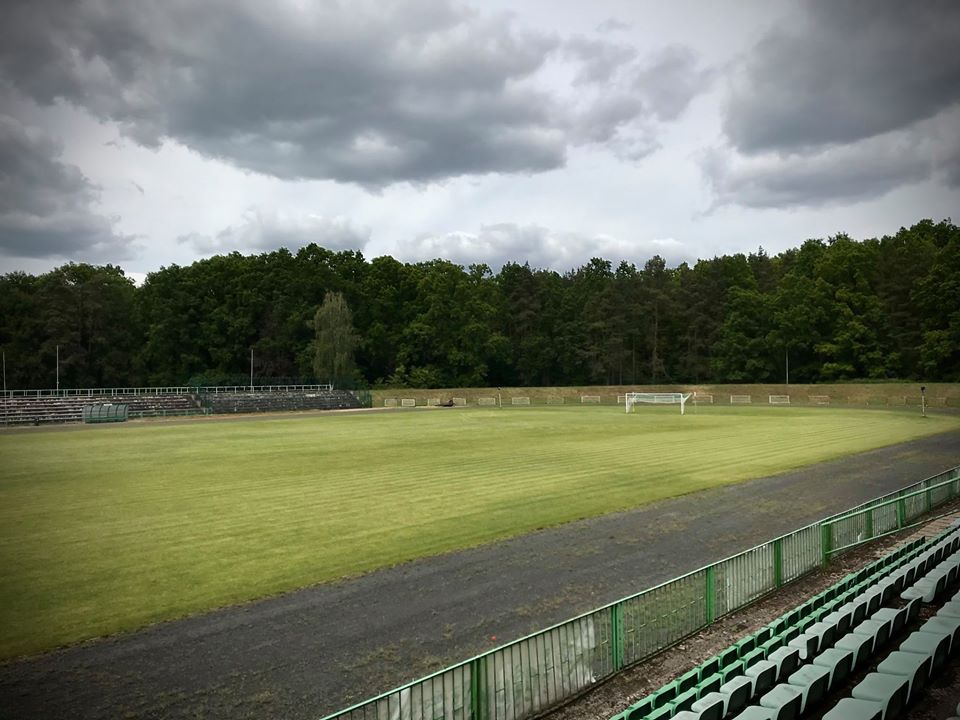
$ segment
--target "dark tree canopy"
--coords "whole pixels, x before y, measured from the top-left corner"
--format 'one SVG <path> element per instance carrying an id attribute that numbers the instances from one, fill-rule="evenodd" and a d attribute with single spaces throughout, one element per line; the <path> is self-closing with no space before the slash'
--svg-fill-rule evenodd
<path id="1" fill-rule="evenodd" d="M 351 373 L 357 382 L 432 387 L 449 386 L 768 382 L 783 379 L 787 354 L 792 382 L 888 378 L 960 381 L 960 230 L 949 221 L 924 220 L 891 236 L 855 242 L 845 234 L 814 240 L 770 258 L 764 251 L 717 257 L 671 268 L 657 255 L 638 266 L 596 258 L 563 274 L 509 262 L 496 274 L 483 264 L 465 268 L 441 259 L 407 265 L 387 256 L 367 261 L 359 252 L 332 252 L 316 245 L 249 256 L 233 253 L 153 272 L 136 288 L 119 267 L 69 264 L 37 277 L 15 272 L 0 277 L 0 347 L 6 354 L 8 388 L 46 388 L 55 385 L 55 353 L 59 345 L 61 387 L 169 385 L 247 376 L 252 347 L 259 378 L 309 378 L 324 370 L 326 359 L 317 367 L 318 310 L 337 297 L 350 312 Z"/>

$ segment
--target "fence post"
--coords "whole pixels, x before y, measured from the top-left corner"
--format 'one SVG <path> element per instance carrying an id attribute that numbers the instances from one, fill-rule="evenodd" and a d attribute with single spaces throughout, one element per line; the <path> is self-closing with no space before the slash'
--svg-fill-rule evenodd
<path id="1" fill-rule="evenodd" d="M 706 621 L 708 625 L 714 622 L 716 618 L 716 600 L 715 577 L 715 564 L 706 568 L 705 579 L 705 599 Z"/>
<path id="2" fill-rule="evenodd" d="M 477 658 L 471 661 L 470 666 L 471 697 L 470 701 L 471 715 L 471 720 L 482 720 L 483 716 L 483 704 L 481 701 L 482 688 L 481 677 L 481 664 L 484 658 Z"/>
<path id="3" fill-rule="evenodd" d="M 905 501 L 902 497 L 898 499 L 896 507 L 897 515 L 898 529 L 902 529 L 906 524 L 906 506 Z"/>
<path id="4" fill-rule="evenodd" d="M 782 538 L 779 538 L 773 541 L 773 545 L 774 579 L 775 587 L 780 588 L 783 583 L 783 568 L 782 545 Z"/>
<path id="5" fill-rule="evenodd" d="M 827 565 L 832 548 L 832 525 L 829 523 L 823 523 L 821 527 L 822 563 L 824 567 Z"/>
<path id="6" fill-rule="evenodd" d="M 866 532 L 866 538 L 871 540 L 874 536 L 874 513 L 873 508 L 870 508 L 865 516 Z"/>
<path id="7" fill-rule="evenodd" d="M 622 603 L 618 602 L 611 606 L 611 640 L 612 664 L 614 672 L 621 670 L 624 665 L 624 643 L 623 610 Z"/>

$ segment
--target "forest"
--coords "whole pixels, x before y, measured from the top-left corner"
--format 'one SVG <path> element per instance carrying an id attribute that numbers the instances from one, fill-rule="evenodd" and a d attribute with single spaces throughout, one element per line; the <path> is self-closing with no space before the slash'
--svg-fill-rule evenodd
<path id="1" fill-rule="evenodd" d="M 352 355 L 338 385 L 439 387 L 750 382 L 780 382 L 789 366 L 790 382 L 805 383 L 860 379 L 960 381 L 960 230 L 949 219 L 936 223 L 927 219 L 887 237 L 856 241 L 843 234 L 810 241 L 772 257 L 763 251 L 721 256 L 671 268 L 657 255 L 641 265 L 597 259 L 563 273 L 511 262 L 496 272 L 481 264 L 464 267 L 442 259 L 406 264 L 388 256 L 368 260 L 355 251 L 332 252 L 316 245 L 255 255 L 229 254 L 159 269 L 137 287 L 119 267 L 70 263 L 38 276 L 13 271 L 0 277 L 0 341 L 9 389 L 54 387 L 58 351 L 60 388 L 248 383 L 252 348 L 256 383 L 314 379 L 320 330 L 315 321 L 325 298 L 343 295 Z"/>

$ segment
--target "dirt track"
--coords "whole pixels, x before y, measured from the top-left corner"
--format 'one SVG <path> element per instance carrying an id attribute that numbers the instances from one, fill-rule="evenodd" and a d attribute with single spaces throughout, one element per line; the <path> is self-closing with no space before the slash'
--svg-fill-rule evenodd
<path id="1" fill-rule="evenodd" d="M 960 432 L 953 432 L 773 477 L 663 501 L 632 511 L 579 522 L 475 549 L 406 564 L 345 582 L 318 586 L 273 599 L 227 609 L 0 666 L 0 718 L 316 718 L 445 665 L 716 560 L 844 508 L 960 464 Z"/>

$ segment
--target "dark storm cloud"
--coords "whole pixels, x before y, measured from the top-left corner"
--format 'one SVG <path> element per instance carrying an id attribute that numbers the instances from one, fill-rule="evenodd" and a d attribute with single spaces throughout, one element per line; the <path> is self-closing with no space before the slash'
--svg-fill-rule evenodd
<path id="1" fill-rule="evenodd" d="M 370 238 L 370 229 L 356 227 L 346 219 L 341 217 L 332 218 L 316 215 L 288 216 L 251 210 L 235 225 L 230 226 L 211 236 L 193 233 L 178 238 L 178 242 L 188 244 L 201 253 L 219 253 L 235 251 L 271 251 L 282 247 L 293 250 L 313 242 L 329 250 L 362 250 Z"/>
<path id="2" fill-rule="evenodd" d="M 960 4 L 954 0 L 839 2 L 832 0 L 808 0 L 800 26 L 774 29 L 758 43 L 735 79 L 724 127 L 733 145 L 743 152 L 801 150 L 815 146 L 849 143 L 901 128 L 935 115 L 960 100 Z"/>
<path id="3" fill-rule="evenodd" d="M 960 3 L 947 0 L 911 3 L 888 0 L 873 2 L 836 2 L 809 0 L 802 6 L 801 21 L 796 25 L 771 29 L 733 73 L 724 126 L 731 148 L 709 152 L 701 164 L 715 194 L 715 203 L 765 208 L 840 204 L 879 197 L 901 186 L 929 180 L 956 186 L 956 171 L 950 160 L 959 152 L 956 129 L 960 124 Z"/>
<path id="4" fill-rule="evenodd" d="M 626 125 L 637 119 L 619 114 L 611 127 L 609 111 L 575 105 L 545 89 L 539 76 L 547 64 L 560 55 L 564 40 L 549 34 L 517 29 L 505 15 L 483 15 L 445 0 L 381 2 L 263 4 L 257 0 L 168 1 L 34 0 L 7 3 L 0 38 L 0 72 L 24 94 L 42 104 L 62 98 L 118 125 L 127 136 L 154 147 L 169 138 L 236 166 L 286 179 L 332 179 L 376 188 L 400 181 L 429 182 L 466 174 L 539 172 L 563 166 L 568 146 L 581 142 L 623 144 Z M 617 64 L 629 64 L 635 53 L 628 48 L 596 42 L 580 60 L 579 74 L 588 81 L 615 74 Z M 591 113 L 606 112 L 607 124 L 588 138 L 579 130 Z M 666 118 L 647 98 L 633 110 Z"/>
<path id="5" fill-rule="evenodd" d="M 700 67 L 696 54 L 689 48 L 681 46 L 670 46 L 659 52 L 638 70 L 633 80 L 633 87 L 647 100 L 647 105 L 658 119 L 665 121 L 674 120 L 683 112 L 694 98 L 708 88 L 714 79 L 714 74 L 712 70 Z"/>
<path id="6" fill-rule="evenodd" d="M 832 147 L 815 154 L 782 156 L 777 154 L 758 156 L 740 156 L 729 151 L 715 150 L 708 152 L 702 160 L 702 166 L 714 192 L 716 204 L 734 203 L 753 208 L 772 208 L 842 204 L 878 197 L 900 186 L 925 180 L 932 176 L 935 166 L 930 144 L 918 141 L 910 134 L 900 133 L 881 137 L 846 146 Z"/>
<path id="7" fill-rule="evenodd" d="M 132 239 L 115 233 L 111 220 L 97 213 L 93 207 L 97 201 L 97 189 L 77 168 L 60 161 L 61 148 L 57 142 L 37 129 L 25 127 L 18 119 L 0 114 L 0 254 L 8 257 L 35 258 L 58 257 L 81 260 L 114 260 L 129 257 Z"/>

